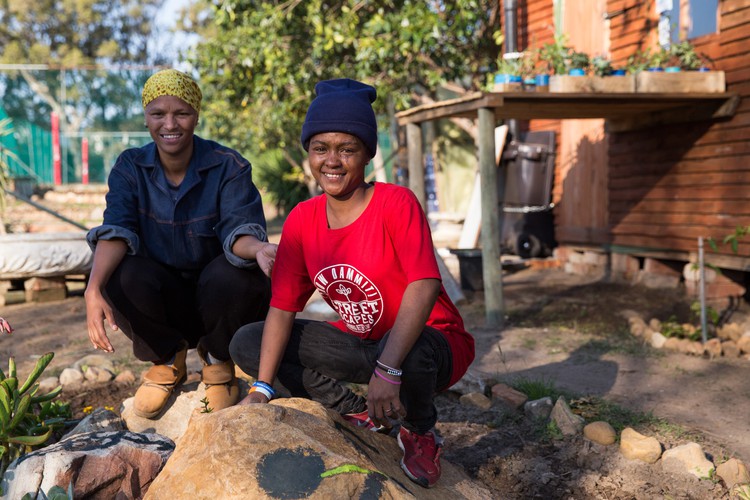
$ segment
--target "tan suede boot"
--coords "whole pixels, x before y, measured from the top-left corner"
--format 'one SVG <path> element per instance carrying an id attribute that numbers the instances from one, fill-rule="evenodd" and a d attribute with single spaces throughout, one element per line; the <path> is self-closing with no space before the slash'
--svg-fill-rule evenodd
<path id="1" fill-rule="evenodd" d="M 217 411 L 235 405 L 239 399 L 239 386 L 234 371 L 234 364 L 231 360 L 216 364 L 208 364 L 208 354 L 199 345 L 198 353 L 204 364 L 202 372 L 202 381 L 206 387 L 206 397 L 208 401 L 207 407 L 213 411 Z"/>
<path id="2" fill-rule="evenodd" d="M 143 376 L 144 381 L 136 392 L 133 407 L 135 414 L 141 417 L 150 419 L 156 417 L 163 409 L 174 389 L 186 379 L 186 357 L 188 346 L 184 342 L 176 353 L 174 362 L 170 365 L 164 364 L 152 366 Z"/>

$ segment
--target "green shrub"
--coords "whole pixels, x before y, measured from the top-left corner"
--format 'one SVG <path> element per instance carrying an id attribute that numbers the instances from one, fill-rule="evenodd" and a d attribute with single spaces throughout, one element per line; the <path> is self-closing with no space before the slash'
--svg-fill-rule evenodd
<path id="1" fill-rule="evenodd" d="M 10 463 L 17 458 L 46 443 L 52 436 L 54 431 L 62 429 L 71 415 L 69 404 L 53 401 L 63 389 L 59 386 L 48 394 L 36 396 L 40 386 L 36 381 L 55 355 L 50 351 L 39 358 L 34 368 L 23 384 L 19 386 L 14 358 L 10 357 L 7 377 L 0 369 L 0 474 L 4 473 Z"/>

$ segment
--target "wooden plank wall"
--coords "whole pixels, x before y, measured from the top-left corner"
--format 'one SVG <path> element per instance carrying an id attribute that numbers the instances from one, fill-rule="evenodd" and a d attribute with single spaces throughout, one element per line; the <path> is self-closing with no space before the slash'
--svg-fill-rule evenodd
<path id="1" fill-rule="evenodd" d="M 747 49 L 750 38 L 750 0 L 720 0 L 719 32 L 692 40 L 696 47 L 714 60 L 714 69 L 726 71 L 727 91 L 740 93 L 742 100 L 736 114 L 732 119 L 720 122 L 711 121 L 663 127 L 610 135 L 609 153 L 610 175 L 609 179 L 610 219 L 613 244 L 636 249 L 696 252 L 698 236 L 720 239 L 733 232 L 736 226 L 750 225 L 750 87 L 750 60 Z M 630 7 L 626 14 L 611 20 L 612 56 L 615 61 L 623 61 L 633 52 L 655 38 L 656 23 L 654 1 L 643 2 L 636 0 L 609 0 L 609 11 Z M 742 241 L 737 255 L 737 269 L 743 269 L 740 257 L 750 256 L 750 242 Z M 719 253 L 735 256 L 729 247 L 721 246 Z"/>
<path id="2" fill-rule="evenodd" d="M 523 50 L 541 48 L 544 44 L 553 42 L 555 33 L 553 0 L 530 0 L 521 3 L 519 18 L 519 33 L 518 46 Z M 557 143 L 555 151 L 560 151 L 560 136 L 561 122 L 557 120 L 532 120 L 526 126 L 529 130 L 548 131 L 554 131 Z M 562 194 L 562 176 L 559 171 L 559 159 L 556 159 L 552 197 L 553 203 L 559 204 Z"/>
<path id="3" fill-rule="evenodd" d="M 554 131 L 556 138 L 556 162 L 552 195 L 554 205 L 555 235 L 558 242 L 569 244 L 600 245 L 609 242 L 607 202 L 607 144 L 603 134 L 601 120 L 533 120 L 528 123 L 528 129 Z M 568 43 L 575 48 L 593 54 L 606 54 L 607 39 L 605 25 L 592 23 L 601 21 L 603 13 L 589 0 L 585 4 L 569 3 L 563 15 Z M 526 3 L 521 2 L 519 18 L 519 48 L 524 49 L 541 48 L 544 44 L 553 42 L 555 30 L 553 0 L 530 0 Z M 586 25 L 586 29 L 577 29 L 576 22 Z M 576 28 L 568 30 L 566 25 L 571 25 Z"/>
<path id="4" fill-rule="evenodd" d="M 605 121 L 601 119 L 564 120 L 561 125 L 558 155 L 558 183 L 562 184 L 560 203 L 555 208 L 555 233 L 557 241 L 572 244 L 589 244 L 602 245 L 610 242 L 608 211 L 608 143 L 605 132 Z M 591 56 L 608 54 L 609 30 L 603 18 L 607 11 L 606 0 L 590 0 L 586 2 L 566 2 L 562 17 L 563 29 L 567 36 L 569 45 L 575 50 L 585 52 Z M 587 25 L 586 29 L 579 28 Z"/>

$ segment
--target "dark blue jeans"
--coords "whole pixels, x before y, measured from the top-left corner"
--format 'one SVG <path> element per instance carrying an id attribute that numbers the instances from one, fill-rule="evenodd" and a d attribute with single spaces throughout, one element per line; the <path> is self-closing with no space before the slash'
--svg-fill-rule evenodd
<path id="1" fill-rule="evenodd" d="M 376 362 L 386 343 L 388 334 L 381 341 L 367 340 L 345 333 L 325 322 L 297 319 L 294 323 L 291 335 L 276 377 L 293 396 L 311 399 L 342 414 L 357 413 L 366 409 L 366 399 L 356 394 L 340 382 L 366 384 L 370 381 Z M 400 398 L 406 410 L 405 427 L 421 434 L 431 429 L 437 420 L 437 412 L 433 402 L 435 393 L 446 388 L 450 379 L 452 368 L 451 350 L 447 341 L 440 332 L 427 326 L 401 365 L 403 373 Z M 230 354 L 234 362 L 245 372 L 257 378 L 260 356 L 260 349 L 264 323 L 259 322 L 244 326 L 237 331 L 230 344 Z"/>
<path id="2" fill-rule="evenodd" d="M 141 361 L 162 362 L 170 359 L 183 339 L 192 347 L 200 345 L 218 359 L 229 360 L 228 344 L 239 327 L 245 324 L 265 319 L 270 301 L 270 281 L 259 268 L 241 269 L 230 264 L 222 253 L 200 271 L 186 272 L 172 269 L 144 257 L 126 255 L 105 286 L 107 295 L 115 310 L 115 319 L 119 328 L 133 343 L 133 353 Z"/>

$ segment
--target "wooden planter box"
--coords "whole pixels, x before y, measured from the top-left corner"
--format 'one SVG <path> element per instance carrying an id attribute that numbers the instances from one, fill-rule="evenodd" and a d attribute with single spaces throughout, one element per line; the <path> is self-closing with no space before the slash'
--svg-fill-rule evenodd
<path id="1" fill-rule="evenodd" d="M 495 83 L 493 89 L 494 92 L 520 92 L 524 89 L 521 82 L 511 82 L 509 83 Z"/>
<path id="2" fill-rule="evenodd" d="M 663 72 L 652 72 L 644 71 L 637 74 L 636 81 L 636 91 L 640 93 L 724 93 L 726 88 L 725 81 L 725 75 L 723 71 L 710 71 L 706 72 L 692 71 L 683 71 L 671 73 Z"/>
<path id="3" fill-rule="evenodd" d="M 631 93 L 636 91 L 636 84 L 635 77 L 631 75 L 602 77 L 594 76 L 551 75 L 550 79 L 549 92 L 572 93 Z"/>

